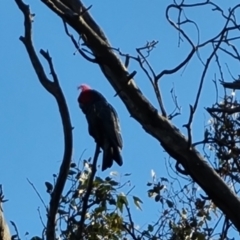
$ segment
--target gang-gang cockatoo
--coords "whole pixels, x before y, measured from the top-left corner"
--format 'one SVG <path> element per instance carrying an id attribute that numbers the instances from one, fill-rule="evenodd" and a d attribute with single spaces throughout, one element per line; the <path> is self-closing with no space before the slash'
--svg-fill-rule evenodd
<path id="1" fill-rule="evenodd" d="M 79 105 L 82 111 L 85 115 L 88 123 L 89 134 L 94 138 L 96 143 L 100 146 L 103 151 L 102 170 L 103 171 L 112 166 L 114 160 L 121 166 L 123 163 L 121 155 L 121 150 L 123 145 L 120 128 L 118 116 L 114 108 L 108 102 L 102 94 L 83 83 L 79 88 L 81 91 L 78 100 Z"/>

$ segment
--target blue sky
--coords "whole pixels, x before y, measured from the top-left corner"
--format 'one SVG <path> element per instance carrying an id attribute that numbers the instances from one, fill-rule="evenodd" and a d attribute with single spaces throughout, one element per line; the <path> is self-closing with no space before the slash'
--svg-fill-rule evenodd
<path id="1" fill-rule="evenodd" d="M 52 174 L 57 173 L 61 162 L 63 151 L 63 133 L 58 109 L 54 99 L 41 86 L 32 67 L 24 46 L 19 40 L 19 36 L 23 34 L 23 16 L 17 7 L 14 1 L 0 1 L 0 14 L 3 18 L 0 22 L 1 38 L 0 52 L 1 60 L 0 83 L 0 131 L 1 135 L 0 144 L 0 184 L 3 184 L 5 196 L 9 201 L 4 206 L 6 218 L 15 222 L 23 235 L 27 230 L 33 236 L 41 233 L 42 228 L 38 215 L 37 209 L 40 205 L 42 214 L 46 215 L 40 201 L 26 179 L 30 179 L 47 203 L 49 199 L 45 191 L 44 181 L 52 181 Z M 133 193 L 141 198 L 144 202 L 143 213 L 136 213 L 136 217 L 145 215 L 141 225 L 151 219 L 156 220 L 158 216 L 157 212 L 158 206 L 152 207 L 152 201 L 147 198 L 146 182 L 152 179 L 150 173 L 153 168 L 158 177 L 167 177 L 165 162 L 167 156 L 157 141 L 146 133 L 139 124 L 131 117 L 124 105 L 118 97 L 113 97 L 115 92 L 103 75 L 97 65 L 91 64 L 75 53 L 74 47 L 70 40 L 65 34 L 61 20 L 55 15 L 40 1 L 28 0 L 27 2 L 31 7 L 32 12 L 36 14 L 33 26 L 33 40 L 37 53 L 40 49 L 49 50 L 69 107 L 72 123 L 74 127 L 74 152 L 73 159 L 77 162 L 84 151 L 83 158 L 87 159 L 92 156 L 95 146 L 93 139 L 88 135 L 85 117 L 78 108 L 77 99 L 78 95 L 77 86 L 82 83 L 86 83 L 104 94 L 116 109 L 120 118 L 124 143 L 123 153 L 124 165 L 120 168 L 114 165 L 111 171 L 117 171 L 121 174 L 131 173 L 132 184 L 136 186 Z M 122 52 L 136 55 L 135 48 L 143 46 L 147 41 L 158 40 L 159 44 L 151 56 L 150 60 L 156 72 L 175 67 L 188 53 L 190 49 L 187 43 L 183 42 L 179 49 L 177 32 L 168 24 L 165 18 L 165 8 L 171 1 L 128 1 L 85 1 L 86 6 L 93 5 L 90 12 L 104 31 L 113 47 L 120 48 Z M 160 85 L 166 109 L 169 114 L 173 109 L 170 91 L 173 86 L 178 97 L 179 104 L 182 108 L 182 115 L 172 120 L 181 131 L 186 132 L 181 126 L 188 121 L 189 111 L 189 104 L 193 104 L 203 68 L 196 55 L 185 69 L 173 75 L 165 76 L 161 81 Z M 193 141 L 200 141 L 203 137 L 203 128 L 209 117 L 203 108 L 211 105 L 215 99 L 214 86 L 212 82 L 216 68 L 213 64 L 206 76 L 200 105 L 193 124 Z M 223 25 L 218 13 L 213 13 L 208 9 L 201 8 L 191 12 L 187 10 L 188 16 L 198 20 L 201 29 L 200 42 L 215 35 Z M 138 70 L 135 79 L 137 84 L 149 100 L 158 108 L 157 102 L 149 81 L 136 63 L 130 62 L 129 71 Z M 197 33 L 195 27 L 191 26 L 186 28 L 196 43 Z M 234 76 L 238 75 L 237 66 L 232 63 L 231 70 Z M 205 60 L 211 49 L 207 48 L 200 54 Z M 43 58 L 39 55 L 47 74 L 50 70 Z M 98 172 L 99 176 L 105 176 L 109 174 L 110 170 L 103 173 Z M 229 62 L 229 58 L 224 58 L 222 63 Z M 226 73 L 225 77 L 231 81 L 230 76 Z M 231 1 L 232 5 L 238 1 Z"/>

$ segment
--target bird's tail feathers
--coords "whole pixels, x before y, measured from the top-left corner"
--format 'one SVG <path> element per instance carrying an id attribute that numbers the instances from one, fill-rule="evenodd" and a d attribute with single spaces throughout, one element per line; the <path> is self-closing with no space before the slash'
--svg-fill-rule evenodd
<path id="1" fill-rule="evenodd" d="M 113 164 L 113 160 L 111 148 L 110 147 L 106 147 L 108 148 L 103 149 L 103 156 L 102 167 L 102 171 L 106 170 L 107 168 L 111 168 L 112 164 Z"/>
<path id="2" fill-rule="evenodd" d="M 117 147 L 112 149 L 113 151 L 113 155 L 112 156 L 115 161 L 116 161 L 119 166 L 122 166 L 123 162 L 121 154 L 120 149 L 121 148 Z"/>
<path id="3" fill-rule="evenodd" d="M 103 158 L 102 167 L 102 171 L 106 170 L 107 168 L 111 168 L 113 164 L 113 160 L 115 160 L 119 166 L 122 166 L 123 162 L 120 151 L 121 150 L 117 147 L 115 148 L 108 146 L 103 150 Z"/>

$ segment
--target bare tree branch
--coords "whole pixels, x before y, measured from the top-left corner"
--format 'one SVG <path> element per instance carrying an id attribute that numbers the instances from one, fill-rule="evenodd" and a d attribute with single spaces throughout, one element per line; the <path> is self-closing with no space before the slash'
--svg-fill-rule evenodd
<path id="1" fill-rule="evenodd" d="M 48 211 L 48 209 L 45 203 L 44 202 L 44 201 L 40 194 L 32 182 L 27 178 L 28 183 L 30 184 L 38 196 L 40 200 L 45 208 L 46 211 Z"/>
<path id="2" fill-rule="evenodd" d="M 93 160 L 91 171 L 91 175 L 89 179 L 87 189 L 84 197 L 83 200 L 82 208 L 81 217 L 78 228 L 77 235 L 77 239 L 82 239 L 83 237 L 83 233 L 85 217 L 88 209 L 88 203 L 90 195 L 92 190 L 94 177 L 96 173 L 97 167 L 97 161 L 100 151 L 100 147 L 97 143 L 96 146 L 96 147 Z"/>
<path id="3" fill-rule="evenodd" d="M 69 33 L 66 22 L 62 22 L 64 23 L 64 28 L 67 35 L 69 36 L 73 43 L 75 47 L 78 51 L 82 57 L 83 57 L 87 60 L 93 63 L 97 63 L 97 60 L 95 59 L 93 59 L 86 55 L 84 51 L 82 50 L 77 42 L 74 38 L 72 34 Z"/>
<path id="4" fill-rule="evenodd" d="M 25 46 L 32 64 L 35 70 L 40 82 L 47 91 L 53 95 L 57 102 L 59 109 L 61 117 L 63 127 L 64 137 L 64 151 L 63 158 L 56 184 L 52 193 L 49 206 L 47 228 L 46 232 L 47 240 L 55 239 L 55 221 L 58 208 L 62 192 L 68 175 L 68 171 L 70 166 L 72 153 L 73 144 L 72 135 L 72 127 L 69 113 L 65 98 L 63 93 L 59 84 L 58 78 L 53 66 L 52 60 L 48 52 L 41 50 L 40 52 L 47 61 L 49 65 L 53 79 L 53 81 L 49 80 L 46 75 L 40 61 L 37 56 L 32 43 L 32 38 L 31 34 L 32 30 L 32 18 L 33 16 L 30 11 L 29 6 L 25 4 L 20 0 L 15 0 L 19 8 L 22 12 L 24 16 L 24 20 L 25 32 L 24 36 L 21 36 L 20 39 Z"/>
<path id="5" fill-rule="evenodd" d="M 161 92 L 158 86 L 158 79 L 152 67 L 147 59 L 147 58 L 152 50 L 156 45 L 159 42 L 157 41 L 153 41 L 151 42 L 146 44 L 146 46 L 139 48 L 136 49 L 136 50 L 140 56 L 140 57 L 137 58 L 138 63 L 145 73 L 150 81 L 153 87 L 161 112 L 164 117 L 167 117 L 167 115 L 163 102 Z M 147 65 L 152 75 L 152 78 L 144 66 L 144 62 Z M 142 52 L 142 50 L 147 50 L 148 54 L 147 56 L 144 56 Z M 126 64 L 125 65 L 126 67 Z"/>

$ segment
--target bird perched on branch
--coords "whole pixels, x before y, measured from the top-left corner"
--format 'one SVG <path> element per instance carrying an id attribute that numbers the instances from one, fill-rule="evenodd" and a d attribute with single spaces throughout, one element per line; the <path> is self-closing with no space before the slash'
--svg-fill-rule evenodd
<path id="1" fill-rule="evenodd" d="M 100 146 L 103 151 L 102 171 L 103 171 L 112 166 L 114 159 L 120 167 L 123 163 L 121 155 L 121 150 L 123 145 L 122 140 L 120 127 L 119 123 L 118 116 L 114 108 L 110 105 L 102 94 L 97 91 L 92 89 L 88 85 L 84 84 L 79 87 L 81 92 L 78 98 L 79 105 L 82 111 L 85 115 L 88 123 L 89 134 L 94 138 L 96 143 Z"/>

